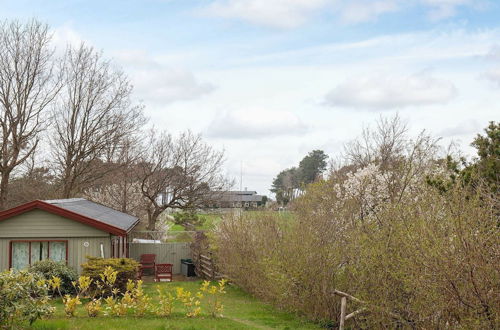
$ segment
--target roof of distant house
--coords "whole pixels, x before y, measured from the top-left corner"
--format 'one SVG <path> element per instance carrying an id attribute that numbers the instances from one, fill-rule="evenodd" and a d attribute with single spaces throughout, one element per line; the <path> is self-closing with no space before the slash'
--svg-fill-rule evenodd
<path id="1" fill-rule="evenodd" d="M 217 191 L 211 193 L 214 200 L 221 202 L 261 202 L 264 196 L 262 195 L 257 195 L 257 191 Z"/>

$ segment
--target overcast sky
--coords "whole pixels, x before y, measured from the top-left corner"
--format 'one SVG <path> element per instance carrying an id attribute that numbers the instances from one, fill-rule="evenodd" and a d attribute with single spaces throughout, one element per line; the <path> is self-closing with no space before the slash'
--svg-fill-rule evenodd
<path id="1" fill-rule="evenodd" d="M 28 19 L 34 17 L 49 24 L 54 32 L 54 42 L 62 49 L 68 43 L 86 42 L 101 50 L 127 73 L 135 87 L 134 98 L 146 106 L 146 112 L 156 127 L 175 133 L 188 129 L 201 133 L 210 144 L 226 151 L 228 174 L 239 181 L 241 163 L 243 170 L 243 187 L 267 194 L 273 177 L 282 169 L 296 165 L 305 154 L 314 149 L 322 149 L 331 156 L 337 155 L 345 142 L 358 136 L 363 126 L 372 123 L 381 115 L 399 114 L 410 123 L 413 133 L 425 129 L 434 135 L 443 137 L 443 142 L 458 141 L 466 152 L 470 152 L 469 142 L 492 120 L 500 120 L 500 0 L 183 0 L 94 0 L 76 1 L 0 0 L 0 18 Z"/>

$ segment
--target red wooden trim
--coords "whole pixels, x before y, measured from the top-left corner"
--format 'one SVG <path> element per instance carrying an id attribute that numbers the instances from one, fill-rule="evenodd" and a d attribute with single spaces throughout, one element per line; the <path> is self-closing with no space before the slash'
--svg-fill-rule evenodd
<path id="1" fill-rule="evenodd" d="M 129 247 L 128 236 L 125 237 L 126 247 L 125 245 L 126 249 L 126 258 L 129 258 Z"/>
<path id="2" fill-rule="evenodd" d="M 53 240 L 41 239 L 27 239 L 23 240 L 10 240 L 9 245 L 9 269 L 13 268 L 12 267 L 12 244 L 18 242 L 25 242 L 29 243 L 29 264 L 31 267 L 31 243 L 34 242 L 47 242 L 47 259 L 50 259 L 50 242 L 64 242 L 65 244 L 65 250 L 66 254 L 65 259 L 65 263 L 68 264 L 69 251 L 69 241 L 67 240 L 57 240 L 51 239 Z"/>
<path id="3" fill-rule="evenodd" d="M 98 220 L 90 218 L 68 210 L 62 208 L 55 205 L 44 202 L 39 200 L 37 200 L 0 212 L 0 221 L 7 219 L 34 209 L 39 209 L 74 220 L 75 221 L 92 226 L 92 227 L 111 233 L 115 235 L 122 236 L 126 235 L 126 231 L 122 229 L 106 224 Z"/>

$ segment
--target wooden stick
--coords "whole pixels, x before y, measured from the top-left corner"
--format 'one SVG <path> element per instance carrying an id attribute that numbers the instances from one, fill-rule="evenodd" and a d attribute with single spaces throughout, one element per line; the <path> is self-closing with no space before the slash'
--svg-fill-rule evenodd
<path id="1" fill-rule="evenodd" d="M 339 326 L 339 330 L 343 330 L 346 316 L 346 310 L 347 298 L 343 296 L 341 299 L 341 312 Z"/>
<path id="2" fill-rule="evenodd" d="M 368 308 L 362 308 L 358 310 L 351 313 L 346 316 L 345 315 L 345 320 L 347 320 L 357 315 L 358 314 L 362 313 L 368 310 L 366 309 Z"/>
<path id="3" fill-rule="evenodd" d="M 360 303 L 365 303 L 365 302 L 355 297 L 344 292 L 338 290 L 334 290 L 334 294 L 339 295 L 339 296 L 347 298 Z"/>

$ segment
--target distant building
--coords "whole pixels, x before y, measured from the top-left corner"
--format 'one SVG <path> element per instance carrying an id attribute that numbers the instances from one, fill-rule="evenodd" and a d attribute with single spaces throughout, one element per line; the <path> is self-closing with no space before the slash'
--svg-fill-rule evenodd
<path id="1" fill-rule="evenodd" d="M 258 195 L 256 191 L 228 191 L 212 192 L 210 196 L 210 201 L 208 207 L 217 208 L 257 208 L 261 206 L 264 206 L 267 200 L 267 197 L 263 195 Z"/>

